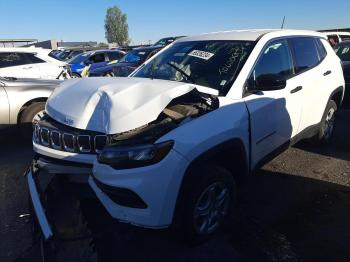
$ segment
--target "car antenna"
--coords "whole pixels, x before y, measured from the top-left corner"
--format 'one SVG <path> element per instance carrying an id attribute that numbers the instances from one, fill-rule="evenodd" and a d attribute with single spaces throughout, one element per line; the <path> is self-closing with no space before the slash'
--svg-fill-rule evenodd
<path id="1" fill-rule="evenodd" d="M 284 15 L 282 22 L 281 29 L 285 28 L 284 27 L 285 20 L 285 16 Z"/>

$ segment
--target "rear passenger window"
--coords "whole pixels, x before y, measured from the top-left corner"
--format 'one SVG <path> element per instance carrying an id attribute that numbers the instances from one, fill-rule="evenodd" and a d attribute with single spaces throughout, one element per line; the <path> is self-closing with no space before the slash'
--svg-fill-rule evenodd
<path id="1" fill-rule="evenodd" d="M 21 53 L 4 53 L 0 52 L 0 68 L 10 67 L 13 66 L 17 66 L 21 65 L 28 64 L 30 63 L 25 55 Z"/>
<path id="2" fill-rule="evenodd" d="M 110 52 L 108 53 L 109 61 L 119 60 L 122 56 L 123 58 L 124 54 L 120 52 Z"/>
<path id="3" fill-rule="evenodd" d="M 98 53 L 94 55 L 89 58 L 89 60 L 93 62 L 94 63 L 104 62 L 105 60 L 105 58 L 104 53 Z"/>
<path id="4" fill-rule="evenodd" d="M 291 54 L 287 40 L 277 40 L 268 45 L 268 46 L 264 51 L 262 55 L 259 59 L 254 69 L 253 74 L 254 81 L 259 81 L 260 78 L 263 78 L 268 75 L 277 75 L 281 77 L 281 79 L 286 79 L 293 75 L 293 66 Z"/>
<path id="5" fill-rule="evenodd" d="M 319 58 L 320 61 L 324 59 L 326 57 L 327 53 L 325 48 L 321 40 L 322 39 L 315 39 L 317 50 L 318 50 Z"/>
<path id="6" fill-rule="evenodd" d="M 33 54 L 27 53 L 29 54 L 25 54 L 30 62 L 34 64 L 39 63 L 45 63 L 45 61 L 37 57 Z"/>
<path id="7" fill-rule="evenodd" d="M 298 73 L 309 69 L 315 66 L 319 63 L 319 59 L 318 54 L 316 47 L 316 42 L 315 44 L 314 38 L 305 37 L 301 37 L 299 38 L 295 38 L 291 39 L 293 46 L 295 58 L 295 72 Z"/>

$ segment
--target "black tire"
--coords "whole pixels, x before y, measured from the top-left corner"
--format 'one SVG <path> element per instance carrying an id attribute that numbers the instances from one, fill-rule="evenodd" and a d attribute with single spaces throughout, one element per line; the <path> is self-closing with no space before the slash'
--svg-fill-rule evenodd
<path id="1" fill-rule="evenodd" d="M 105 74 L 105 77 L 114 77 L 114 73 L 113 72 L 109 72 Z"/>
<path id="2" fill-rule="evenodd" d="M 222 227 L 228 225 L 233 222 L 233 218 L 236 214 L 237 190 L 236 184 L 232 174 L 227 170 L 222 167 L 213 165 L 204 165 L 200 168 L 197 168 L 191 172 L 185 180 L 179 195 L 173 226 L 179 236 L 191 245 L 197 245 L 209 239 L 219 232 Z M 205 192 L 213 185 L 225 186 L 228 191 L 227 201 L 228 201 L 226 212 L 218 226 L 213 230 L 209 232 L 200 233 L 197 224 L 199 218 L 195 219 L 195 211 L 200 202 L 201 197 L 205 196 Z"/>
<path id="3" fill-rule="evenodd" d="M 31 141 L 32 135 L 32 126 L 34 117 L 40 112 L 44 110 L 45 108 L 45 102 L 35 102 L 31 104 L 26 108 L 24 110 L 21 114 L 19 121 L 19 125 L 20 131 L 22 138 L 26 140 Z"/>
<path id="4" fill-rule="evenodd" d="M 312 138 L 312 142 L 315 144 L 326 144 L 331 143 L 335 125 L 335 120 L 337 109 L 337 104 L 332 100 L 330 100 L 327 105 L 321 121 L 318 133 Z"/>
<path id="5" fill-rule="evenodd" d="M 81 78 L 81 76 L 79 74 L 75 73 L 71 73 L 71 78 Z"/>

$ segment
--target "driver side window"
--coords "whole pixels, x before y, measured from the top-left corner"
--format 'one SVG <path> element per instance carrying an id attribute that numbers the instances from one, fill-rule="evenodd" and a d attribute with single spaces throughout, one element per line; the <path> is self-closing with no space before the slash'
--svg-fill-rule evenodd
<path id="1" fill-rule="evenodd" d="M 285 80 L 292 76 L 294 73 L 293 66 L 293 62 L 289 46 L 287 40 L 277 40 L 272 42 L 265 48 L 256 65 L 251 76 L 251 81 L 257 86 L 259 82 L 264 79 L 272 77 L 276 79 Z"/>
<path id="2" fill-rule="evenodd" d="M 98 53 L 94 55 L 89 58 L 90 63 L 95 63 L 104 62 L 105 60 L 105 58 L 104 53 Z"/>

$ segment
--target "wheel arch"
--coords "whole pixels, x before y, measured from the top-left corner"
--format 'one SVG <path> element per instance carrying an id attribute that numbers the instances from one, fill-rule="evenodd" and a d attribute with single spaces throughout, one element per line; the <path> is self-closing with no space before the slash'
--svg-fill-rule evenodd
<path id="1" fill-rule="evenodd" d="M 27 107 L 34 103 L 41 102 L 46 102 L 48 98 L 46 97 L 37 97 L 39 98 L 35 98 L 28 101 L 23 105 L 21 107 L 18 113 L 17 118 L 17 124 L 20 124 L 20 120 L 23 113 Z"/>
<path id="2" fill-rule="evenodd" d="M 342 104 L 344 97 L 344 87 L 342 86 L 340 86 L 337 88 L 331 93 L 330 98 L 329 100 L 333 100 L 337 105 L 337 106 L 339 109 Z"/>
<path id="3" fill-rule="evenodd" d="M 177 221 L 181 220 L 180 215 L 184 207 L 181 203 L 183 203 L 186 196 L 186 192 L 190 189 L 186 185 L 190 185 L 190 179 L 193 179 L 193 171 L 197 169 L 202 165 L 206 165 L 211 164 L 218 165 L 228 170 L 233 176 L 236 181 L 241 179 L 249 174 L 249 162 L 247 153 L 244 144 L 242 140 L 238 138 L 234 138 L 219 144 L 215 146 L 204 152 L 191 161 L 187 167 L 183 177 L 181 183 L 177 197 L 176 204 L 173 217 L 173 223 L 176 228 L 178 226 Z"/>

